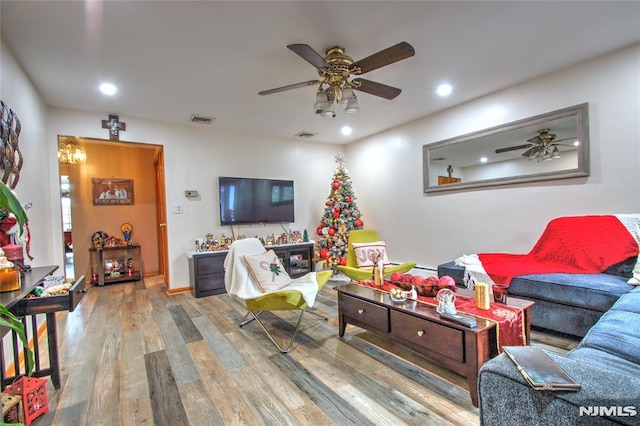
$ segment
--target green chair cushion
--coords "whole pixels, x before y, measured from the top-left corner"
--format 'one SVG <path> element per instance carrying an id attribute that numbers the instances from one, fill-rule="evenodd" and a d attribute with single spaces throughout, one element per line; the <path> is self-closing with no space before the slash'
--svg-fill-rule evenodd
<path id="1" fill-rule="evenodd" d="M 251 311 L 274 310 L 303 310 L 308 308 L 308 307 L 301 293 L 297 291 L 287 291 L 285 290 L 266 294 L 257 298 L 245 300 L 246 307 Z M 332 274 L 331 270 L 316 272 L 316 280 L 318 283 L 318 291 L 320 291 L 328 281 Z"/>

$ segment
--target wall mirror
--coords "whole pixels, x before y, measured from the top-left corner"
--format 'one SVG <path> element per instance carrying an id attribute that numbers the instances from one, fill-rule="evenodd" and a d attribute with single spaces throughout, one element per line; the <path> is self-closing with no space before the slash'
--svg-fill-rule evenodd
<path id="1" fill-rule="evenodd" d="M 518 183 L 589 176 L 589 151 L 588 104 L 584 103 L 472 133 L 429 144 L 423 146 L 423 160 L 424 192 L 426 193 Z"/>

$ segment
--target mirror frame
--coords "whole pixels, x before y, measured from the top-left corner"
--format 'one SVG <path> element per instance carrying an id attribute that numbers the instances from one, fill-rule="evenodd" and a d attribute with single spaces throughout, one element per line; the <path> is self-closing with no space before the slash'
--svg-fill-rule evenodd
<path id="1" fill-rule="evenodd" d="M 475 132 L 429 144 L 423 145 L 423 176 L 424 192 L 429 193 L 494 186 L 581 177 L 589 176 L 590 172 L 589 137 L 589 125 L 588 102 L 573 106 L 496 126 Z M 431 149 L 440 148 L 450 145 L 464 142 L 473 143 L 474 139 L 519 129 L 529 126 L 540 125 L 546 122 L 571 116 L 575 116 L 577 120 L 577 138 L 580 142 L 577 158 L 579 163 L 576 168 L 558 171 L 473 181 L 438 185 L 429 181 L 429 168 Z"/>

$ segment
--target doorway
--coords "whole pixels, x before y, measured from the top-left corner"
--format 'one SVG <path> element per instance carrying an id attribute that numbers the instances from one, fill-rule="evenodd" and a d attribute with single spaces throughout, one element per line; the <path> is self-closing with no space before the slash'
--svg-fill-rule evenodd
<path id="1" fill-rule="evenodd" d="M 131 240 L 142 246 L 142 275 L 162 275 L 167 285 L 169 272 L 166 256 L 168 250 L 165 223 L 159 220 L 166 217 L 164 198 L 164 169 L 163 146 L 158 145 L 58 135 L 59 144 L 76 144 L 86 152 L 86 162 L 71 164 L 60 164 L 60 205 L 62 216 L 61 231 L 63 235 L 66 276 L 76 278 L 83 275 L 90 279 L 92 270 L 89 250 L 92 246 L 92 236 L 99 231 L 124 241 L 123 224 L 132 224 Z M 114 203 L 105 204 L 93 199 L 94 184 L 110 179 L 126 179 L 132 182 L 131 204 L 125 205 Z"/>
<path id="2" fill-rule="evenodd" d="M 61 174 L 60 179 L 61 206 L 63 237 L 65 261 L 65 277 L 74 277 L 73 239 L 72 238 L 72 223 L 71 204 L 70 191 L 69 176 L 65 174 Z"/>

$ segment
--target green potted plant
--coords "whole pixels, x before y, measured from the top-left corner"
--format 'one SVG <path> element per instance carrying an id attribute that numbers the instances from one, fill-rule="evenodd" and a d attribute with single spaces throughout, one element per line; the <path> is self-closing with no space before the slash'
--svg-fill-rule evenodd
<path id="1" fill-rule="evenodd" d="M 28 365 L 27 374 L 30 376 L 34 368 L 34 357 L 27 341 L 24 324 L 3 305 L 0 303 L 0 326 L 8 328 L 15 331 L 23 346 L 26 350 L 26 364 Z M 4 182 L 0 181 L 0 208 L 4 210 L 8 213 L 12 213 L 15 216 L 19 226 L 19 232 L 22 233 L 24 226 L 28 221 L 26 213 L 22 206 L 13 193 Z"/>

